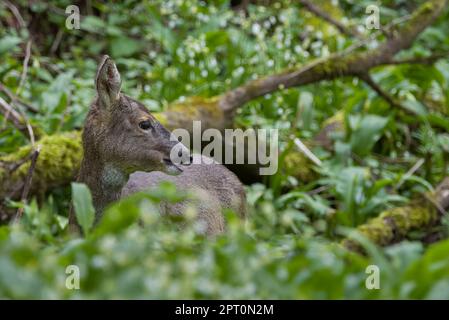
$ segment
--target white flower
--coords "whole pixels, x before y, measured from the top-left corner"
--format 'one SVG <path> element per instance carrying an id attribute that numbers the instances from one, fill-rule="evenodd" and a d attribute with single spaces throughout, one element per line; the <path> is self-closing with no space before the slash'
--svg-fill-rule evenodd
<path id="1" fill-rule="evenodd" d="M 149 57 L 152 59 L 156 58 L 157 57 L 157 53 L 155 51 L 151 50 L 149 53 Z"/>
<path id="2" fill-rule="evenodd" d="M 301 46 L 300 45 L 296 45 L 294 48 L 295 53 L 299 54 L 303 52 L 303 50 Z"/>
<path id="3" fill-rule="evenodd" d="M 253 24 L 251 29 L 253 34 L 256 35 L 258 35 L 259 34 L 261 30 L 261 26 L 257 23 Z"/>
<path id="4" fill-rule="evenodd" d="M 232 72 L 233 77 L 237 77 L 241 76 L 244 72 L 245 71 L 243 67 L 241 66 L 239 67 Z"/>
<path id="5" fill-rule="evenodd" d="M 270 21 L 266 20 L 268 21 L 264 21 L 263 25 L 265 29 L 269 29 L 271 26 L 271 25 Z"/>

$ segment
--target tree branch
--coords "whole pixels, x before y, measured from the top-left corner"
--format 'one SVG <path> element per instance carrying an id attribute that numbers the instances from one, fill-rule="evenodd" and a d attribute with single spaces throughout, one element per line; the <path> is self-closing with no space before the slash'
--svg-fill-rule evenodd
<path id="1" fill-rule="evenodd" d="M 305 9 L 337 28 L 341 33 L 347 35 L 351 37 L 355 37 L 361 39 L 362 37 L 358 31 L 356 29 L 350 28 L 345 25 L 339 21 L 335 19 L 330 15 L 325 12 L 320 8 L 308 0 L 299 0 L 299 3 L 303 5 Z"/>
<path id="2" fill-rule="evenodd" d="M 27 134 L 27 129 L 24 121 L 22 116 L 9 104 L 2 98 L 0 96 L 0 112 L 3 114 L 5 121 L 9 121 L 20 131 L 25 134 Z"/>
<path id="3" fill-rule="evenodd" d="M 31 188 L 31 186 L 33 174 L 35 170 L 37 159 L 40 153 L 40 146 L 38 146 L 37 149 L 34 149 L 31 156 L 31 161 L 26 178 L 24 182 L 24 184 L 21 199 L 23 205 L 25 205 L 27 201 L 29 192 Z M 17 211 L 15 219 L 15 223 L 19 222 L 23 214 L 24 208 L 22 205 Z"/>
<path id="4" fill-rule="evenodd" d="M 32 41 L 29 39 L 26 44 L 25 55 L 25 57 L 23 63 L 23 69 L 20 80 L 19 84 L 16 90 L 16 94 L 19 94 L 25 82 L 28 71 L 28 66 L 29 60 L 31 56 L 31 49 Z"/>
<path id="5" fill-rule="evenodd" d="M 386 246 L 398 242 L 406 237 L 409 232 L 413 230 L 421 230 L 435 225 L 446 212 L 449 207 L 449 178 L 445 178 L 436 189 L 435 192 L 427 194 L 405 206 L 391 209 L 384 211 L 377 217 L 370 220 L 366 223 L 357 227 L 357 232 L 374 243 L 381 246 Z M 362 247 L 353 237 L 349 236 L 341 242 L 343 246 L 350 250 L 358 252 L 363 252 Z"/>
<path id="6" fill-rule="evenodd" d="M 0 91 L 2 91 L 12 102 L 13 103 L 17 103 L 21 105 L 27 109 L 29 111 L 33 113 L 38 113 L 39 111 L 37 108 L 26 102 L 22 100 L 16 95 L 11 92 L 8 88 L 1 83 L 0 84 Z"/>
<path id="7" fill-rule="evenodd" d="M 18 112 L 9 104 L 2 98 L 0 96 L 0 111 L 4 116 L 5 121 L 10 121 L 19 131 L 28 136 L 32 145 L 34 145 L 35 139 L 35 135 L 34 130 L 27 118 L 24 114 Z"/>
<path id="8" fill-rule="evenodd" d="M 393 58 L 397 53 L 410 47 L 418 35 L 439 16 L 447 4 L 447 0 L 430 0 L 420 6 L 404 24 L 391 32 L 391 37 L 387 39 L 371 51 L 352 51 L 334 54 L 326 58 L 317 60 L 307 64 L 297 69 L 290 69 L 278 74 L 273 75 L 252 81 L 242 86 L 232 90 L 222 96 L 219 103 L 220 107 L 223 111 L 231 120 L 237 108 L 242 105 L 251 100 L 269 93 L 282 89 L 305 85 L 318 82 L 324 80 L 331 80 L 337 77 L 356 76 L 366 72 L 375 67 L 394 63 Z"/>
<path id="9" fill-rule="evenodd" d="M 369 86 L 381 97 L 388 103 L 393 107 L 400 109 L 401 109 L 407 113 L 413 114 L 411 113 L 413 112 L 406 108 L 402 105 L 391 95 L 387 92 L 382 89 L 372 78 L 370 74 L 366 72 L 359 75 L 359 78 L 362 80 Z"/>

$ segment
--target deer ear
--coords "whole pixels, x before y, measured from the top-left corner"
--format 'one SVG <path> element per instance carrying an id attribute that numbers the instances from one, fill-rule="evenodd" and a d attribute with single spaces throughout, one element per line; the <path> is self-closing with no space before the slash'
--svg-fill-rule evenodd
<path id="1" fill-rule="evenodd" d="M 105 55 L 99 65 L 95 80 L 96 84 L 96 88 L 100 103 L 102 107 L 107 108 L 111 107 L 112 104 L 119 99 L 120 90 L 121 86 L 121 80 L 120 75 L 114 62 L 109 56 Z"/>

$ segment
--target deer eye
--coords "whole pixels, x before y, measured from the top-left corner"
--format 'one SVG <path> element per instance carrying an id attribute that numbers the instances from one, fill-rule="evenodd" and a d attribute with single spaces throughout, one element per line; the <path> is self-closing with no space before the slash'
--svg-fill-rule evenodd
<path id="1" fill-rule="evenodd" d="M 152 125 L 151 121 L 147 120 L 145 121 L 143 121 L 139 123 L 139 127 L 143 130 L 149 130 L 152 126 Z"/>

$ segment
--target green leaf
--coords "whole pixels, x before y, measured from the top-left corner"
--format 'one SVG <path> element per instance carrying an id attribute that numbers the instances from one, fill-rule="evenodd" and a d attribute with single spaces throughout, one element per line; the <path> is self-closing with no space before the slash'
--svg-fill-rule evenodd
<path id="1" fill-rule="evenodd" d="M 0 39 L 0 55 L 8 51 L 9 51 L 15 47 L 20 43 L 22 42 L 22 39 L 18 38 L 20 37 L 11 36 L 7 36 L 5 37 Z"/>
<path id="2" fill-rule="evenodd" d="M 94 236 L 101 236 L 107 234 L 117 234 L 121 231 L 127 228 L 138 220 L 140 214 L 139 207 L 136 203 L 143 197 L 142 194 L 135 194 L 130 197 L 119 202 L 115 204 L 108 208 L 102 217 L 94 233 Z"/>
<path id="3" fill-rule="evenodd" d="M 116 37 L 111 40 L 110 45 L 111 55 L 114 57 L 127 57 L 132 55 L 140 51 L 142 47 L 141 43 L 137 41 L 127 37 Z"/>
<path id="4" fill-rule="evenodd" d="M 374 145 L 378 140 L 380 138 L 383 131 L 388 122 L 388 118 L 382 117 L 375 115 L 367 115 L 362 117 L 358 117 L 354 116 L 349 119 L 352 132 L 351 134 L 350 143 L 352 151 L 361 156 L 367 155 L 371 150 Z"/>
<path id="5" fill-rule="evenodd" d="M 157 11 L 150 8 L 148 11 L 148 15 L 151 22 L 151 26 L 150 31 L 154 38 L 158 40 L 162 45 L 168 53 L 174 54 L 177 46 L 182 41 L 176 37 L 178 35 L 169 28 L 164 25 L 163 20 L 159 13 Z"/>
<path id="6" fill-rule="evenodd" d="M 77 220 L 83 231 L 86 236 L 92 227 L 95 219 L 95 210 L 93 206 L 91 193 L 89 189 L 85 184 L 81 183 L 72 183 L 72 198 Z"/>
<path id="7" fill-rule="evenodd" d="M 297 109 L 301 116 L 300 117 L 300 123 L 296 124 L 297 126 L 302 128 L 305 130 L 310 130 L 312 124 L 314 120 L 314 114 L 313 105 L 314 99 L 313 94 L 307 91 L 302 91 L 299 96 L 298 99 L 297 105 Z"/>
<path id="8" fill-rule="evenodd" d="M 106 25 L 104 21 L 97 17 L 93 16 L 87 16 L 82 20 L 81 27 L 82 29 L 93 33 L 102 33 L 103 30 L 106 30 Z"/>

